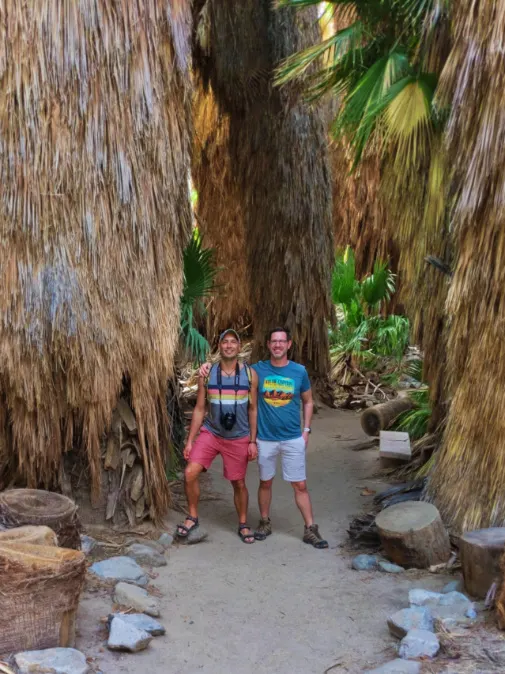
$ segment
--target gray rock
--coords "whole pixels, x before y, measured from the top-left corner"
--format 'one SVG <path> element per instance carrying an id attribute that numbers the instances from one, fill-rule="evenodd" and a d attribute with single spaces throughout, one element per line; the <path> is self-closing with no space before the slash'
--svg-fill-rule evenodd
<path id="1" fill-rule="evenodd" d="M 418 588 L 409 591 L 409 602 L 411 606 L 420 606 L 437 604 L 440 599 L 443 595 L 441 593 L 433 592 L 426 590 Z"/>
<path id="2" fill-rule="evenodd" d="M 158 599 L 148 594 L 147 591 L 137 586 L 122 582 L 116 585 L 114 593 L 114 601 L 120 605 L 129 607 L 146 614 L 156 617 L 160 616 L 160 603 Z"/>
<path id="3" fill-rule="evenodd" d="M 438 604 L 441 606 L 456 606 L 465 605 L 468 607 L 472 604 L 471 600 L 463 594 L 457 591 L 452 591 L 445 594 L 439 599 Z"/>
<path id="4" fill-rule="evenodd" d="M 395 659 L 375 669 L 366 671 L 364 674 L 420 674 L 421 670 L 421 664 L 417 662 L 399 659 Z"/>
<path id="5" fill-rule="evenodd" d="M 134 583 L 143 586 L 147 585 L 149 580 L 143 569 L 132 559 L 126 556 L 119 556 L 95 563 L 90 567 L 89 571 L 95 575 L 105 580 L 109 580 L 124 581 Z"/>
<path id="6" fill-rule="evenodd" d="M 28 651 L 19 653 L 14 657 L 15 663 L 19 670 L 19 674 L 87 674 L 90 670 L 85 657 L 80 651 L 72 648 L 51 648 L 51 649 Z"/>
<path id="7" fill-rule="evenodd" d="M 442 590 L 440 591 L 444 594 L 450 593 L 455 591 L 460 592 L 464 589 L 464 584 L 462 579 L 457 579 L 459 580 L 454 580 L 446 584 Z"/>
<path id="8" fill-rule="evenodd" d="M 400 658 L 408 660 L 422 658 L 432 658 L 436 656 L 440 648 L 439 640 L 434 633 L 427 630 L 417 629 L 413 629 L 402 639 L 399 650 Z"/>
<path id="9" fill-rule="evenodd" d="M 125 621 L 121 617 L 117 616 L 112 619 L 110 629 L 109 638 L 106 646 L 111 650 L 125 651 L 134 653 L 146 649 L 153 637 L 149 633 L 134 626 Z"/>
<path id="10" fill-rule="evenodd" d="M 167 549 L 172 546 L 174 540 L 173 536 L 168 533 L 165 532 L 159 537 L 158 542 L 164 549 Z"/>
<path id="11" fill-rule="evenodd" d="M 154 567 L 166 566 L 167 562 L 163 554 L 162 554 L 149 545 L 135 543 L 126 548 L 126 554 L 140 564 L 148 565 Z"/>
<path id="12" fill-rule="evenodd" d="M 380 559 L 377 555 L 359 554 L 352 561 L 352 568 L 359 571 L 370 570 L 374 570 L 378 568 L 379 560 Z"/>
<path id="13" fill-rule="evenodd" d="M 185 539 L 187 544 L 193 544 L 202 542 L 208 538 L 208 533 L 205 529 L 200 526 L 198 526 L 195 530 L 191 529 L 187 539 Z"/>
<path id="14" fill-rule="evenodd" d="M 128 541 L 128 546 L 135 544 L 149 547 L 163 555 L 166 549 L 157 541 L 154 541 L 149 539 L 133 539 Z"/>
<path id="15" fill-rule="evenodd" d="M 81 543 L 81 548 L 82 552 L 86 555 L 90 555 L 97 546 L 97 541 L 93 538 L 89 536 L 85 535 L 80 535 Z"/>
<path id="16" fill-rule="evenodd" d="M 401 573 L 406 570 L 402 567 L 393 563 L 381 559 L 378 563 L 379 570 L 388 573 Z"/>
<path id="17" fill-rule="evenodd" d="M 432 615 L 428 607 L 413 607 L 400 610 L 395 613 L 389 618 L 387 622 L 390 633 L 401 640 L 411 629 L 419 629 L 434 632 L 434 623 Z"/>
<path id="18" fill-rule="evenodd" d="M 138 629 L 147 632 L 153 636 L 159 636 L 164 635 L 166 631 L 163 625 L 153 618 L 142 613 L 126 614 L 117 613 L 109 615 L 109 628 L 112 621 L 115 617 L 120 617 L 122 621 L 134 626 Z"/>

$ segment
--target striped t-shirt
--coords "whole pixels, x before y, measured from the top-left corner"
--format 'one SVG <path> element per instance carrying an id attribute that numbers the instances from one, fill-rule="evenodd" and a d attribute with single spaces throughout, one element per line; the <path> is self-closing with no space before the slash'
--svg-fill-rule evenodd
<path id="1" fill-rule="evenodd" d="M 221 404 L 223 414 L 235 411 L 235 395 L 237 400 L 236 411 L 236 423 L 230 431 L 224 429 L 220 421 L 221 417 L 220 397 L 218 383 L 218 369 L 221 365 L 217 364 L 212 367 L 208 378 L 207 389 L 208 412 L 203 426 L 214 435 L 228 439 L 242 438 L 249 435 L 249 425 L 248 408 L 250 384 L 248 374 L 245 366 L 241 365 L 237 387 L 235 387 L 235 372 L 230 378 L 222 372 L 221 389 Z"/>

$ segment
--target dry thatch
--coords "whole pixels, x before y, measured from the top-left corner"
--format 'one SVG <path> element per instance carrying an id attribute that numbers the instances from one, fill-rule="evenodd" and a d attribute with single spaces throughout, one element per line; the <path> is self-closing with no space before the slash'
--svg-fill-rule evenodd
<path id="1" fill-rule="evenodd" d="M 99 486 L 100 436 L 108 426 L 125 377 L 130 379 L 153 516 L 161 513 L 169 501 L 164 470 L 166 431 L 165 391 L 178 339 L 179 298 L 182 285 L 182 250 L 191 229 L 188 190 L 190 102 L 189 87 L 189 11 L 185 0 L 147 0 L 137 3 L 109 0 L 72 3 L 43 0 L 31 4 L 21 0 L 0 1 L 0 176 L 2 187 L 0 207 L 0 306 L 2 314 L 0 360 L 0 487 L 10 480 L 49 487 L 55 484 L 62 454 L 71 448 L 76 431 L 87 454 L 95 492 Z"/>
<path id="2" fill-rule="evenodd" d="M 219 112 L 210 85 L 205 92 L 202 82 L 196 83 L 193 107 L 194 132 L 192 158 L 192 177 L 198 193 L 197 216 L 198 225 L 204 237 L 206 246 L 214 248 L 216 252 L 216 264 L 221 269 L 215 281 L 219 291 L 208 304 L 208 334 L 214 335 L 229 326 L 239 329 L 250 324 L 249 288 L 247 274 L 244 224 L 240 191 L 232 171 L 228 147 L 230 122 L 228 116 Z"/>
<path id="3" fill-rule="evenodd" d="M 324 127 L 319 111 L 312 109 L 300 100 L 300 92 L 292 86 L 280 90 L 273 87 L 273 71 L 283 58 L 317 39 L 317 10 L 298 14 L 289 8 L 275 10 L 269 0 L 244 0 L 240 3 L 229 0 L 208 0 L 197 4 L 197 12 L 203 7 L 205 30 L 196 32 L 203 36 L 197 55 L 197 65 L 205 83 L 210 82 L 221 113 L 228 116 L 230 165 L 242 202 L 244 218 L 248 277 L 252 317 L 256 336 L 260 341 L 269 327 L 284 323 L 292 327 L 296 348 L 294 357 L 303 360 L 313 372 L 326 375 L 328 371 L 327 323 L 332 311 L 329 294 L 333 252 L 331 217 L 331 184 Z"/>
<path id="4" fill-rule="evenodd" d="M 447 519 L 459 530 L 503 525 L 505 518 L 505 419 L 503 415 L 503 383 L 505 379 L 505 341 L 502 334 L 505 321 L 505 165 L 501 154 L 505 139 L 505 111 L 502 100 L 505 83 L 505 55 L 502 47 L 505 33 L 505 2 L 501 0 L 463 0 L 454 7 L 454 43 L 441 82 L 441 96 L 453 104 L 448 124 L 448 150 L 455 164 L 456 198 L 454 230 L 457 259 L 448 299 L 449 325 L 447 358 L 452 400 L 442 449 L 432 477 L 429 492 Z"/>

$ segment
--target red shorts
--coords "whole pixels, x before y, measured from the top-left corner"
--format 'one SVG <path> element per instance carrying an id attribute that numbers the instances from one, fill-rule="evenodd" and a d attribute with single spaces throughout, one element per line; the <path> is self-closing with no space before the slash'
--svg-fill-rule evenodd
<path id="1" fill-rule="evenodd" d="M 246 474 L 248 463 L 248 452 L 249 436 L 235 439 L 226 439 L 216 436 L 206 429 L 204 427 L 193 444 L 189 458 L 190 462 L 195 462 L 203 466 L 206 471 L 219 453 L 222 457 L 223 461 L 223 474 L 225 478 L 231 481 L 244 479 Z"/>

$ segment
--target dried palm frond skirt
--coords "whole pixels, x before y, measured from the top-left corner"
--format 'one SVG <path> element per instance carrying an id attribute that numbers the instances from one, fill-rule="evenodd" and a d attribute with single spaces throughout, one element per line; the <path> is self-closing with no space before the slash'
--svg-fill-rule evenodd
<path id="1" fill-rule="evenodd" d="M 0 493 L 0 528 L 10 529 L 24 525 L 41 525 L 49 527 L 56 533 L 60 547 L 69 548 L 80 550 L 80 525 L 77 515 L 77 507 L 71 499 L 57 493 L 30 489 L 14 489 Z"/>
<path id="2" fill-rule="evenodd" d="M 0 589 L 0 654 L 29 650 L 72 646 L 75 639 L 75 618 L 86 570 L 85 556 L 82 552 L 50 546 L 33 545 L 21 543 L 5 543 L 0 545 L 0 578 L 2 579 Z"/>
<path id="3" fill-rule="evenodd" d="M 5 530 L 0 532 L 0 546 L 6 543 L 11 543 L 50 546 L 58 546 L 58 542 L 56 534 L 49 527 L 43 526 L 32 526 L 28 525 Z"/>

